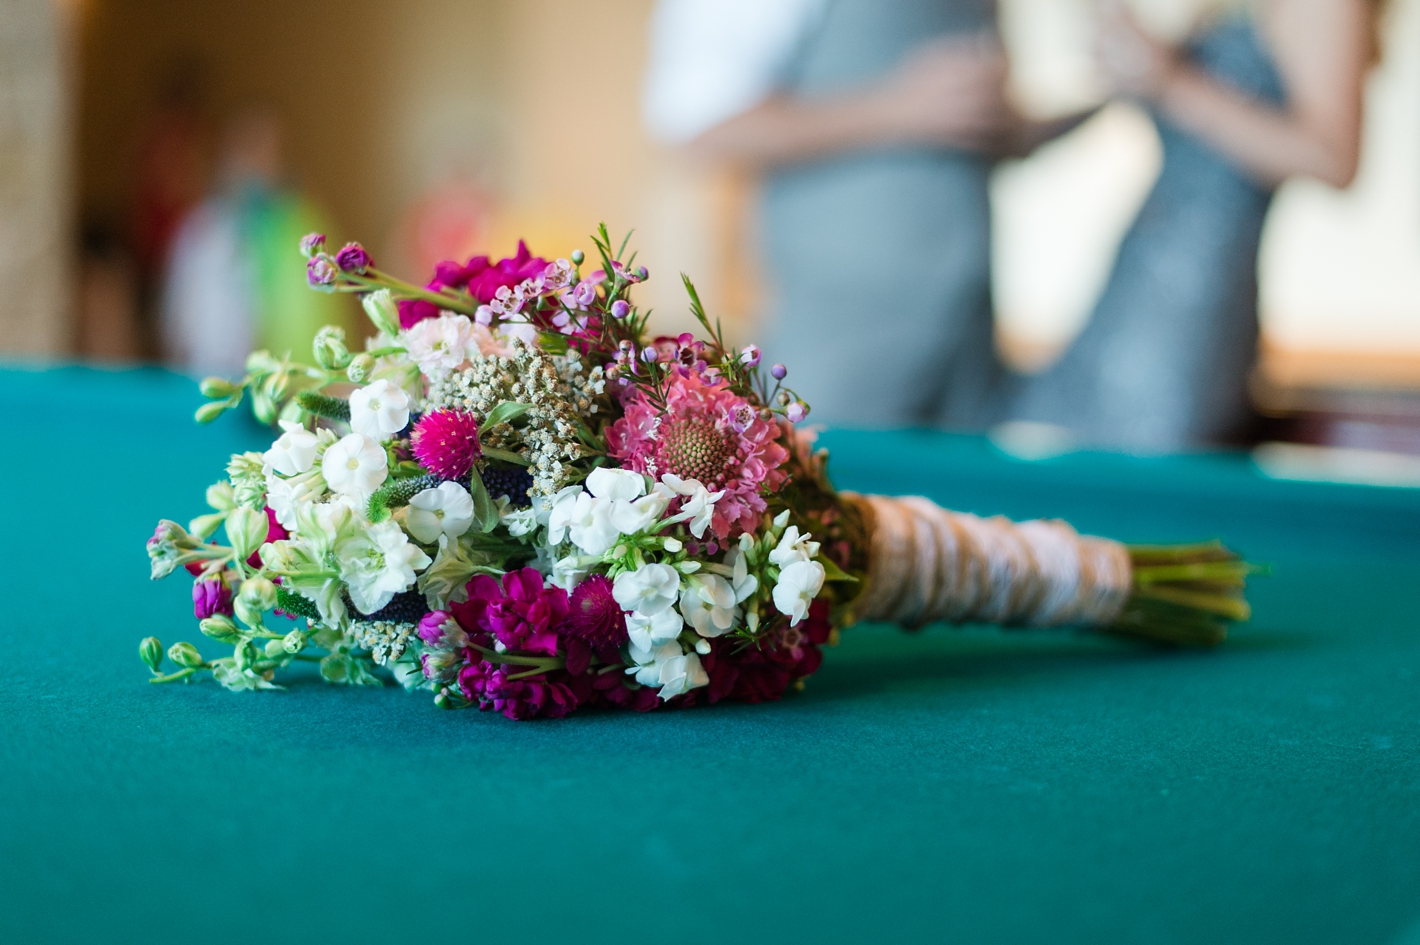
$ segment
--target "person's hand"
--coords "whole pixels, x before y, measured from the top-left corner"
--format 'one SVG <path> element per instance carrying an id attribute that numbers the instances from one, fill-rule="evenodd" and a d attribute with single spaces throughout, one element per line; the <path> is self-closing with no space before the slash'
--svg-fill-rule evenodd
<path id="1" fill-rule="evenodd" d="M 1131 15 L 1121 6 L 1112 4 L 1102 10 L 1100 26 L 1095 39 L 1095 62 L 1110 93 L 1151 101 L 1158 98 L 1179 66 L 1178 57 L 1173 49 L 1146 34 Z"/>
<path id="2" fill-rule="evenodd" d="M 909 141 L 991 151 L 1013 129 L 1016 117 L 1005 96 L 1007 61 L 999 41 L 992 37 L 951 38 L 931 42 L 910 53 L 878 89 L 878 107 L 890 136 Z"/>

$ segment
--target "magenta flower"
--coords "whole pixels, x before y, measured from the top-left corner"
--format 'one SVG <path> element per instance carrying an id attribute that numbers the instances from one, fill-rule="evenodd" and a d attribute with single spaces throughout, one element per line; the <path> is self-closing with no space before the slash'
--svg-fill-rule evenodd
<path id="1" fill-rule="evenodd" d="M 673 374 L 670 379 L 665 412 L 655 409 L 639 391 L 629 397 L 624 415 L 606 431 L 610 455 L 627 468 L 657 477 L 669 473 L 684 479 L 696 479 L 712 492 L 723 490 L 725 494 L 715 505 L 711 526 L 718 538 L 725 541 L 735 531 L 752 531 L 767 506 L 762 494 L 780 488 L 787 475 L 782 467 L 790 454 L 778 441 L 778 425 L 759 416 L 745 400 L 729 390 L 724 380 L 707 381 L 693 374 Z"/>
<path id="2" fill-rule="evenodd" d="M 612 581 L 602 574 L 592 574 L 579 583 L 572 591 L 570 602 L 570 616 L 565 630 L 566 634 L 580 639 L 595 648 L 618 647 L 628 642 L 628 635 L 624 612 L 614 599 Z"/>
<path id="3" fill-rule="evenodd" d="M 558 673 L 512 681 L 508 676 L 517 674 L 517 669 L 480 660 L 465 667 L 459 674 L 459 685 L 468 700 L 478 702 L 481 709 L 502 712 L 508 719 L 523 720 L 539 717 L 559 718 L 573 711 L 580 704 L 576 694 L 566 683 L 554 678 Z"/>
<path id="4" fill-rule="evenodd" d="M 192 593 L 195 617 L 200 620 L 219 614 L 233 615 L 231 588 L 224 579 L 219 577 L 211 579 L 194 582 Z"/>
<path id="5" fill-rule="evenodd" d="M 300 251 L 308 260 L 323 250 L 326 240 L 325 234 L 312 232 L 303 237 L 300 242 Z"/>
<path id="6" fill-rule="evenodd" d="M 452 616 L 446 611 L 435 610 L 424 615 L 417 627 L 417 633 L 421 640 L 432 646 L 440 645 L 444 640 L 445 634 L 444 625 Z"/>
<path id="7" fill-rule="evenodd" d="M 357 241 L 346 244 L 335 256 L 336 265 L 343 271 L 363 274 L 374 262 L 366 250 Z"/>
<path id="8" fill-rule="evenodd" d="M 493 301 L 499 288 L 513 288 L 523 281 L 541 275 L 547 268 L 546 260 L 531 255 L 524 242 L 519 240 L 517 255 L 493 263 L 487 255 L 470 258 L 464 265 L 453 261 L 445 261 L 437 264 L 434 278 L 426 287 L 432 291 L 451 288 L 467 291 L 481 303 L 486 304 Z M 437 316 L 439 309 L 435 304 L 424 300 L 399 300 L 398 305 L 401 327 L 407 329 L 425 319 Z"/>
<path id="9" fill-rule="evenodd" d="M 445 479 L 460 479 L 467 475 L 475 462 L 482 454 L 478 433 L 478 422 L 476 416 L 466 411 L 451 409 L 439 409 L 426 414 L 417 422 L 411 435 L 411 448 L 418 461 L 426 468 Z"/>
<path id="10" fill-rule="evenodd" d="M 558 651 L 557 628 L 566 621 L 569 611 L 567 594 L 561 588 L 544 586 L 543 576 L 532 567 L 504 574 L 502 583 L 487 575 L 476 575 L 467 585 L 468 601 L 450 606 L 455 619 L 468 632 L 489 632 L 508 649 L 552 655 Z"/>
<path id="11" fill-rule="evenodd" d="M 328 290 L 335 285 L 338 277 L 338 271 L 328 258 L 322 255 L 313 257 L 308 263 L 307 270 L 308 284 L 314 288 Z"/>

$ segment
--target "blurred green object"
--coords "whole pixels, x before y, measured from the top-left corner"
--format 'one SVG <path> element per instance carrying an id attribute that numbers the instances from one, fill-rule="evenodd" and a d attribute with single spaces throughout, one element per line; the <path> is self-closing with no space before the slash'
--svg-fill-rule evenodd
<path id="1" fill-rule="evenodd" d="M 312 667 L 285 692 L 232 695 L 212 684 L 152 686 L 136 668 L 134 640 L 197 638 L 181 584 L 150 582 L 142 544 L 160 514 L 197 515 L 210 474 L 234 451 L 266 448 L 272 437 L 237 410 L 202 428 L 190 423 L 200 396 L 192 381 L 159 371 L 0 371 L 1 427 L 12 443 L 34 435 L 37 417 L 83 417 L 80 433 L 42 477 L 20 462 L 0 466 L 0 482 L 24 498 L 0 576 L 0 612 L 10 641 L 0 661 L 0 942 L 356 942 L 425 939 L 708 942 L 1393 943 L 1420 919 L 1420 491 L 1267 480 L 1240 454 L 1144 459 L 1081 452 L 1037 463 L 1012 460 L 981 439 L 929 433 L 829 431 L 832 472 L 846 489 L 926 496 L 965 512 L 1066 518 L 1083 531 L 1133 541 L 1179 541 L 1212 534 L 1274 569 L 1253 591 L 1254 618 L 1213 651 L 1163 649 L 1098 634 L 931 628 L 915 636 L 882 626 L 854 627 L 801 694 L 778 703 L 642 715 L 590 713 L 550 724 L 515 724 L 495 714 L 440 711 L 388 684 L 382 692 L 331 690 Z M 83 535 L 82 557 L 60 559 L 57 540 Z M 77 579 L 56 594 L 57 574 Z"/>
<path id="2" fill-rule="evenodd" d="M 326 223 L 315 206 L 296 192 L 278 191 L 250 193 L 242 198 L 240 211 L 244 236 L 254 264 L 256 288 L 255 348 L 264 349 L 279 358 L 291 354 L 301 360 L 310 360 L 314 337 L 323 326 L 332 325 L 348 330 L 354 347 L 360 336 L 354 303 L 347 298 L 309 290 L 298 247 L 304 234 L 325 231 Z"/>

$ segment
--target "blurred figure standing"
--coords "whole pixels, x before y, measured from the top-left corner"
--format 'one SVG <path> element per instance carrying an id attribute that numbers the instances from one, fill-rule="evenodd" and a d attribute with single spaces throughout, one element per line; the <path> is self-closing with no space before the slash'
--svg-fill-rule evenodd
<path id="1" fill-rule="evenodd" d="M 347 327 L 348 303 L 343 298 L 309 290 L 297 247 L 303 234 L 323 229 L 321 217 L 309 200 L 283 185 L 283 158 L 279 122 L 269 111 L 253 110 L 234 118 L 223 135 L 215 191 L 186 217 L 175 235 L 168 261 L 160 323 L 165 361 L 190 373 L 242 374 L 247 352 L 262 347 L 279 357 L 288 353 L 308 358 L 315 333 L 326 323 Z"/>
<path id="2" fill-rule="evenodd" d="M 653 20 L 651 57 L 644 98 L 645 121 L 655 136 L 705 157 L 747 165 L 765 175 L 759 220 L 771 293 L 765 356 L 790 364 L 789 383 L 811 404 L 815 418 L 834 424 L 983 426 L 1002 373 L 993 349 L 989 262 L 988 154 L 998 149 L 1013 126 L 1004 96 L 1006 64 L 996 33 L 993 0 L 661 0 Z"/>
<path id="3" fill-rule="evenodd" d="M 1349 185 L 1358 164 L 1364 74 L 1373 54 L 1373 0 L 1261 0 L 1220 5 L 1187 42 L 1175 50 L 1153 40 L 1115 3 L 1106 4 L 1096 53 L 1100 69 L 1117 94 L 1144 103 L 1157 125 L 1164 153 L 1161 175 L 1118 251 L 1115 267 L 1086 328 L 1058 363 L 1025 384 L 1011 411 L 1013 419 L 1063 426 L 1088 444 L 1154 453 L 1247 438 L 1253 417 L 1246 384 L 1257 353 L 1257 256 L 1262 227 L 1275 187 L 1292 175 L 1309 175 L 1338 187 Z"/>

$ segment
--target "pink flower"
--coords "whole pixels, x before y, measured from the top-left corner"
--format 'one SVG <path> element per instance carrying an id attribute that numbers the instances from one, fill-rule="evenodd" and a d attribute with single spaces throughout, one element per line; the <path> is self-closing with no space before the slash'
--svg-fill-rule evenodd
<path id="1" fill-rule="evenodd" d="M 779 430 L 775 423 L 760 418 L 745 399 L 731 392 L 724 380 L 707 381 L 693 374 L 671 376 L 665 411 L 658 411 L 639 391 L 629 398 L 624 416 L 606 432 L 610 454 L 627 468 L 657 477 L 669 473 L 681 478 L 699 480 L 710 492 L 725 491 L 715 506 L 710 527 L 722 541 L 741 531 L 752 531 L 767 506 L 763 494 L 778 489 L 788 476 L 782 468 L 789 454 L 777 441 Z"/>
<path id="2" fill-rule="evenodd" d="M 426 414 L 415 424 L 411 437 L 411 447 L 415 456 L 422 465 L 444 479 L 460 479 L 467 475 L 475 460 L 482 455 L 478 432 L 478 419 L 466 410 L 440 409 Z"/>
<path id="3" fill-rule="evenodd" d="M 543 575 L 531 567 L 504 574 L 502 583 L 487 575 L 476 575 L 467 585 L 468 601 L 450 606 L 455 619 L 468 632 L 488 631 L 509 649 L 552 655 L 558 653 L 557 629 L 567 618 L 569 611 L 566 591 L 556 587 L 544 587 Z"/>
<path id="4" fill-rule="evenodd" d="M 479 703 L 481 709 L 497 711 L 514 720 L 525 720 L 537 717 L 559 718 L 574 710 L 580 704 L 576 694 L 563 680 L 567 674 L 556 673 L 515 680 L 508 678 L 518 672 L 518 667 L 498 666 L 481 659 L 464 667 L 459 674 L 459 685 L 468 699 Z"/>
<path id="5" fill-rule="evenodd" d="M 576 637 L 595 647 L 616 647 L 625 644 L 628 638 L 624 612 L 614 599 L 612 582 L 603 574 L 591 574 L 573 589 L 570 605 L 570 617 L 566 631 L 568 635 Z"/>
<path id="6" fill-rule="evenodd" d="M 462 265 L 454 261 L 443 261 L 436 266 L 434 278 L 426 287 L 436 292 L 443 288 L 465 289 L 482 304 L 493 302 L 499 287 L 513 288 L 525 280 L 540 276 L 549 268 L 546 260 L 533 256 L 521 239 L 515 256 L 492 262 L 488 256 L 475 256 Z M 439 309 L 434 303 L 423 300 L 400 300 L 398 304 L 401 326 L 407 329 L 425 319 L 438 316 Z"/>

